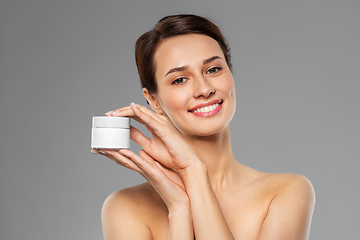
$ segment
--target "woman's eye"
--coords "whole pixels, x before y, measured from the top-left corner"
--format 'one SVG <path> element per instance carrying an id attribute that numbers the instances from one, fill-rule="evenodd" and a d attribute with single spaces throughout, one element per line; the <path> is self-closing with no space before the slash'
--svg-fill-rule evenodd
<path id="1" fill-rule="evenodd" d="M 184 78 L 179 78 L 175 80 L 171 83 L 174 84 L 181 84 L 185 82 L 187 80 Z"/>
<path id="2" fill-rule="evenodd" d="M 206 72 L 209 73 L 215 73 L 221 70 L 223 68 L 217 67 L 215 67 L 210 69 Z"/>

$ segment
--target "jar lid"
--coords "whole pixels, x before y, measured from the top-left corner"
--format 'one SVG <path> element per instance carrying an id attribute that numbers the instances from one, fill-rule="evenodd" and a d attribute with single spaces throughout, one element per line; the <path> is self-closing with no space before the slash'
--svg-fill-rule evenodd
<path id="1" fill-rule="evenodd" d="M 117 117 L 99 116 L 95 116 L 94 118 L 93 116 L 92 127 L 95 128 L 130 128 L 130 118 L 124 117 Z"/>

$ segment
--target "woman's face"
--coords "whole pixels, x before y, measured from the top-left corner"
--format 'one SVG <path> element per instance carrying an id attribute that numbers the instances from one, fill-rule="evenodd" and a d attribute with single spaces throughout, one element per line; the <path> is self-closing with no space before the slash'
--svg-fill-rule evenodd
<path id="1" fill-rule="evenodd" d="M 154 56 L 156 68 L 155 75 L 158 87 L 157 92 L 154 96 L 159 106 L 159 111 L 167 116 L 179 131 L 186 135 L 207 136 L 214 134 L 226 128 L 234 115 L 236 104 L 235 91 L 235 87 L 232 74 L 227 64 L 223 53 L 218 43 L 213 39 L 205 35 L 197 34 L 189 34 L 173 37 L 165 40 L 157 49 Z"/>

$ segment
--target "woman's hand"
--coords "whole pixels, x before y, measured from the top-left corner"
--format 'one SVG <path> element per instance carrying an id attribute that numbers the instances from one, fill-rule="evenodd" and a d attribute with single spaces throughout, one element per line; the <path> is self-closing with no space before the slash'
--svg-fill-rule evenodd
<path id="1" fill-rule="evenodd" d="M 183 183 L 179 175 L 173 170 L 165 167 L 159 163 L 143 150 L 140 151 L 140 156 L 129 150 L 123 149 L 119 151 L 112 149 L 103 149 L 95 150 L 95 149 L 91 152 L 100 154 L 109 158 L 118 164 L 140 173 L 150 183 L 163 199 L 169 211 L 170 212 L 179 210 L 189 208 L 189 198 L 187 194 Z"/>
<path id="2" fill-rule="evenodd" d="M 191 164 L 184 158 L 176 158 L 177 155 L 182 156 L 182 151 L 189 160 L 197 156 L 183 139 L 178 135 L 172 124 L 163 116 L 157 114 L 142 106 L 137 107 L 134 103 L 130 106 L 105 114 L 108 116 L 129 117 L 137 121 L 145 126 L 150 131 L 152 138 L 148 138 L 137 129 L 131 126 L 130 131 L 130 138 L 144 148 L 138 155 L 129 150 L 122 149 L 118 151 L 111 149 L 105 149 L 93 150 L 111 159 L 121 165 L 138 172 L 147 179 L 163 200 L 167 207 L 169 215 L 169 226 L 167 239 L 194 239 L 193 224 L 191 213 L 190 199 L 187 193 L 183 182 L 178 172 L 174 170 L 185 168 Z M 178 150 L 175 146 L 180 146 Z"/>
<path id="3" fill-rule="evenodd" d="M 122 108 L 106 114 L 109 116 L 129 117 L 144 125 L 148 129 L 152 136 L 151 140 L 148 138 L 137 129 L 131 126 L 130 135 L 131 139 L 137 143 L 152 157 L 165 166 L 177 170 L 187 169 L 193 162 L 198 160 L 198 157 L 188 144 L 181 138 L 175 128 L 167 118 L 154 112 L 143 106 L 132 103 L 129 107 Z"/>

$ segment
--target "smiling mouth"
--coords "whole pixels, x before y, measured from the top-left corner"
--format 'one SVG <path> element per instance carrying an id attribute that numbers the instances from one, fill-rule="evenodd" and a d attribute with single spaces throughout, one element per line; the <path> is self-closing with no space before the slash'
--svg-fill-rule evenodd
<path id="1" fill-rule="evenodd" d="M 220 102 L 212 104 L 213 105 L 206 106 L 192 110 L 189 110 L 189 112 L 196 113 L 207 113 L 212 111 L 219 107 L 223 102 L 224 101 L 220 101 Z"/>

